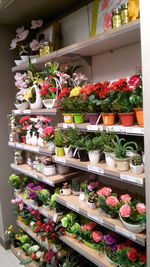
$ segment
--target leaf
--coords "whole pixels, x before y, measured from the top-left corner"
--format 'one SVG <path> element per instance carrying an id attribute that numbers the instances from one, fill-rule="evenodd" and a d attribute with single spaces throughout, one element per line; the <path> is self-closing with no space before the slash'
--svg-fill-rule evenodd
<path id="1" fill-rule="evenodd" d="M 20 262 L 20 265 L 25 265 L 30 263 L 34 261 L 33 260 L 32 258 L 28 258 Z"/>

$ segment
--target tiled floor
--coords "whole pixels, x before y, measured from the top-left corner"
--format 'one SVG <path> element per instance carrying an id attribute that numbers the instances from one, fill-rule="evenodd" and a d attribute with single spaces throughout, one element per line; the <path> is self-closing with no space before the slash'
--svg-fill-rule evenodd
<path id="1" fill-rule="evenodd" d="M 0 267 L 19 267 L 22 265 L 19 265 L 19 260 L 14 256 L 10 250 L 5 250 L 0 244 Z"/>

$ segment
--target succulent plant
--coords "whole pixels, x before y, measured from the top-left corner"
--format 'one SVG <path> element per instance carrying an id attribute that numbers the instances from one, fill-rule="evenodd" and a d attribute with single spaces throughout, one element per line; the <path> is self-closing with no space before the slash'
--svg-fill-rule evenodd
<path id="1" fill-rule="evenodd" d="M 88 201 L 89 203 L 93 203 L 96 202 L 97 198 L 97 194 L 93 191 L 94 192 L 90 192 L 88 196 Z"/>
<path id="2" fill-rule="evenodd" d="M 131 159 L 133 165 L 136 166 L 142 165 L 143 163 L 142 156 L 139 155 L 137 156 L 132 157 L 132 161 Z"/>

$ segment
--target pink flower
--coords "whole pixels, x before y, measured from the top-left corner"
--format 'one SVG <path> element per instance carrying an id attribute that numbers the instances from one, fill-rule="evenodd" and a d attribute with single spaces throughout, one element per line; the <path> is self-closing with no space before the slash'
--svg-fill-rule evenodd
<path id="1" fill-rule="evenodd" d="M 26 73 L 20 74 L 22 73 L 17 72 L 14 77 L 16 81 L 18 81 L 22 80 L 27 77 L 27 74 Z"/>
<path id="2" fill-rule="evenodd" d="M 108 205 L 112 205 L 110 206 L 116 207 L 119 202 L 117 198 L 118 197 L 112 196 L 108 197 L 106 200 L 106 204 Z"/>
<path id="3" fill-rule="evenodd" d="M 28 130 L 30 126 L 28 123 L 27 125 L 23 126 L 22 129 L 23 130 Z"/>
<path id="4" fill-rule="evenodd" d="M 123 194 L 125 195 L 121 195 L 120 199 L 125 202 L 129 202 L 131 200 L 131 196 L 128 194 Z"/>
<path id="5" fill-rule="evenodd" d="M 11 202 L 11 204 L 16 204 L 16 200 L 14 199 L 12 199 Z"/>
<path id="6" fill-rule="evenodd" d="M 124 218 L 130 217 L 132 211 L 130 205 L 126 204 L 124 204 L 120 209 L 119 211 L 121 216 L 122 217 L 126 217 Z"/>
<path id="7" fill-rule="evenodd" d="M 38 129 L 42 126 L 41 125 L 37 123 L 36 125 L 35 123 L 35 128 Z"/>
<path id="8" fill-rule="evenodd" d="M 111 19 L 112 13 L 110 12 L 111 13 L 106 13 L 104 17 L 103 26 L 104 31 L 106 31 L 112 28 Z"/>
<path id="9" fill-rule="evenodd" d="M 14 40 L 13 38 L 10 44 L 10 50 L 12 50 L 16 48 L 18 40 L 16 39 L 18 38 L 14 38 Z"/>
<path id="10" fill-rule="evenodd" d="M 101 241 L 103 237 L 103 234 L 99 231 L 93 231 L 92 233 L 92 237 L 95 242 L 97 243 Z"/>
<path id="11" fill-rule="evenodd" d="M 108 187 L 104 187 L 102 188 L 97 191 L 97 195 L 100 196 L 105 195 L 103 196 L 107 197 L 111 194 L 112 190 L 112 189 Z"/>
<path id="12" fill-rule="evenodd" d="M 18 41 L 22 41 L 26 39 L 29 33 L 29 31 L 27 30 L 25 30 L 17 34 Z"/>
<path id="13" fill-rule="evenodd" d="M 23 202 L 20 202 L 19 205 L 19 210 L 22 211 L 24 207 L 24 206 Z"/>
<path id="14" fill-rule="evenodd" d="M 84 225 L 84 229 L 88 231 L 92 231 L 95 226 L 96 226 L 96 223 L 89 221 L 91 222 L 89 222 Z"/>
<path id="15" fill-rule="evenodd" d="M 41 46 L 40 42 L 39 42 L 35 39 L 34 38 L 30 44 L 30 49 L 31 47 L 32 51 L 38 51 L 39 50 Z"/>
<path id="16" fill-rule="evenodd" d="M 136 210 L 141 214 L 146 213 L 146 207 L 144 203 L 138 203 L 136 206 Z"/>
<path id="17" fill-rule="evenodd" d="M 16 33 L 18 34 L 22 33 L 25 29 L 23 26 L 21 27 L 16 29 Z"/>
<path id="18" fill-rule="evenodd" d="M 43 20 L 39 19 L 37 20 L 32 20 L 31 23 L 31 29 L 35 29 L 40 28 L 43 24 Z"/>
<path id="19" fill-rule="evenodd" d="M 109 1 L 110 0 L 103 0 L 102 5 L 102 10 L 106 9 L 108 7 Z"/>
<path id="20" fill-rule="evenodd" d="M 141 82 L 140 76 L 138 75 L 132 75 L 134 76 L 130 77 L 130 79 L 128 83 L 130 83 L 128 84 L 135 87 L 135 88 L 139 86 Z"/>
<path id="21" fill-rule="evenodd" d="M 49 116 L 40 116 L 39 119 L 41 122 L 52 122 L 52 118 Z"/>
<path id="22" fill-rule="evenodd" d="M 48 126 L 44 129 L 44 133 L 48 135 L 50 135 L 54 132 L 54 128 L 50 126 Z"/>

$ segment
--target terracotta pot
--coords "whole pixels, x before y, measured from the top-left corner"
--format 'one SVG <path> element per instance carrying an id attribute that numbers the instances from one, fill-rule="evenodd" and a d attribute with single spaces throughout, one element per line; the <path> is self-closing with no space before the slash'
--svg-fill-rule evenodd
<path id="1" fill-rule="evenodd" d="M 134 112 L 130 112 L 132 113 L 118 113 L 119 117 L 120 117 L 121 123 L 123 126 L 130 126 L 134 125 Z"/>
<path id="2" fill-rule="evenodd" d="M 96 124 L 100 114 L 98 113 L 89 113 L 88 115 L 88 119 L 91 125 L 95 125 Z"/>
<path id="3" fill-rule="evenodd" d="M 143 112 L 143 108 L 134 108 L 136 115 L 137 122 L 139 126 L 144 127 L 144 119 Z"/>
<path id="4" fill-rule="evenodd" d="M 114 125 L 115 123 L 115 117 L 116 113 L 101 113 L 103 121 L 103 124 L 106 125 Z"/>
<path id="5" fill-rule="evenodd" d="M 73 123 L 73 114 L 69 113 L 63 113 L 64 118 L 64 122 L 67 123 Z"/>
<path id="6" fill-rule="evenodd" d="M 26 136 L 22 136 L 22 140 L 25 145 L 26 143 Z"/>

